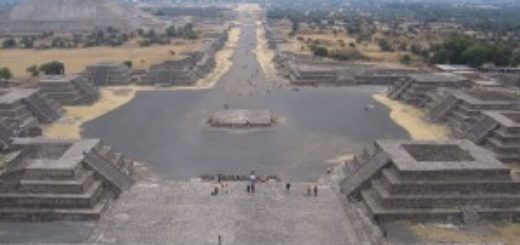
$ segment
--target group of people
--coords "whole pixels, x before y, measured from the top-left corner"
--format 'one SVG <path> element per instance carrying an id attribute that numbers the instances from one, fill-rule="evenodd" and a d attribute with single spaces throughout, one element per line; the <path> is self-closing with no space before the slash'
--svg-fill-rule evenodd
<path id="1" fill-rule="evenodd" d="M 220 191 L 221 192 L 227 193 L 227 183 L 223 182 L 219 174 L 216 178 L 217 182 L 217 185 L 216 185 L 211 193 L 212 197 L 218 195 Z M 256 175 L 254 171 L 251 171 L 251 174 L 250 174 L 248 183 L 246 187 L 246 192 L 254 194 L 256 190 L 256 185 L 259 180 Z M 319 185 L 316 184 L 312 185 L 308 185 L 306 191 L 305 196 L 312 196 L 317 197 L 318 195 L 318 186 Z M 285 187 L 286 193 L 289 193 L 291 188 L 291 184 L 290 182 L 286 182 Z"/>

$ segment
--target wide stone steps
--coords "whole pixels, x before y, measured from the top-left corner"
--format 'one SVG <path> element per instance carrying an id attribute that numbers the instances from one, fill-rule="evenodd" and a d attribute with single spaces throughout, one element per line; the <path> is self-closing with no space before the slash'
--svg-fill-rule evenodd
<path id="1" fill-rule="evenodd" d="M 60 117 L 59 113 L 50 105 L 46 103 L 43 99 L 36 95 L 24 99 L 29 109 L 36 115 L 39 120 L 40 121 L 44 123 L 51 123 L 56 120 Z"/>
<path id="2" fill-rule="evenodd" d="M 84 161 L 87 165 L 97 173 L 120 192 L 128 189 L 132 186 L 134 182 L 131 177 L 120 170 L 114 163 L 110 162 L 100 155 L 96 151 L 92 151 L 86 154 Z"/>
<path id="3" fill-rule="evenodd" d="M 103 185 L 101 181 L 94 181 L 84 193 L 75 194 L 67 193 L 0 193 L 0 207 L 5 208 L 90 208 L 96 204 L 103 193 Z"/>
<path id="4" fill-rule="evenodd" d="M 452 96 L 450 96 L 444 100 L 440 103 L 432 107 L 429 111 L 427 115 L 427 117 L 430 121 L 435 122 L 439 122 L 445 120 L 445 119 L 453 109 L 457 106 L 459 102 L 458 99 Z"/>
<path id="5" fill-rule="evenodd" d="M 388 97 L 395 100 L 395 99 L 399 98 L 399 96 L 413 83 L 410 81 L 406 81 L 400 83 L 391 90 L 388 93 Z"/>
<path id="6" fill-rule="evenodd" d="M 485 193 L 495 193 L 499 192 L 504 193 L 511 193 L 520 194 L 520 181 L 512 181 L 507 179 L 501 180 L 458 180 L 446 182 L 446 181 L 425 180 L 419 181 L 406 181 L 400 180 L 395 170 L 391 168 L 381 170 L 381 177 L 379 180 L 384 187 L 392 194 L 402 195 L 427 192 L 433 194 L 443 194 L 450 193 L 455 194 L 462 193 L 477 189 L 478 190 Z"/>
<path id="7" fill-rule="evenodd" d="M 378 196 L 381 201 L 381 205 L 386 208 L 422 208 L 426 209 L 437 208 L 450 208 L 460 206 L 474 205 L 482 207 L 497 208 L 512 208 L 520 206 L 520 195 L 516 194 L 502 193 L 498 194 L 494 193 L 475 193 L 467 194 L 463 193 L 457 194 L 426 194 L 402 195 L 391 195 L 386 189 L 379 180 L 372 180 L 371 184 L 372 188 Z"/>
<path id="8" fill-rule="evenodd" d="M 363 188 L 367 182 L 369 182 L 371 177 L 375 175 L 379 170 L 389 163 L 389 159 L 384 152 L 379 152 L 371 159 L 365 163 L 362 164 L 358 169 L 358 170 L 349 176 L 346 176 L 346 180 L 342 187 L 344 192 L 347 196 L 356 195 L 359 190 Z"/>
<path id="9" fill-rule="evenodd" d="M 473 128 L 467 131 L 464 137 L 468 139 L 477 144 L 478 144 L 482 143 L 485 138 L 495 129 L 498 127 L 498 123 L 493 120 L 493 119 L 486 117 L 485 117 L 479 121 Z"/>
<path id="10" fill-rule="evenodd" d="M 18 191 L 22 192 L 39 193 L 82 193 L 86 191 L 89 186 L 93 183 L 94 179 L 94 172 L 86 170 L 81 172 L 77 179 L 69 180 L 43 180 L 25 179 L 21 180 L 20 185 Z"/>
<path id="11" fill-rule="evenodd" d="M 75 220 L 79 221 L 92 220 L 98 220 L 100 216 L 103 211 L 109 204 L 108 198 L 101 198 L 98 203 L 94 206 L 90 208 L 75 208 L 71 209 L 61 208 L 23 208 L 19 207 L 7 208 L 0 208 L 0 220 L 5 221 L 43 221 L 66 220 Z"/>

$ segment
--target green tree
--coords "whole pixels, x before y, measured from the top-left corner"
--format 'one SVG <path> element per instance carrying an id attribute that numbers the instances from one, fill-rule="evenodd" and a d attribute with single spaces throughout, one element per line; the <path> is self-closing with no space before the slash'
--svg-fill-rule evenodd
<path id="1" fill-rule="evenodd" d="M 409 65 L 411 64 L 411 57 L 407 54 L 403 55 L 400 59 L 400 63 L 401 63 L 408 66 Z"/>
<path id="2" fill-rule="evenodd" d="M 133 64 L 131 60 L 127 60 L 123 62 L 123 64 L 130 68 L 132 68 Z"/>
<path id="3" fill-rule="evenodd" d="M 378 44 L 382 51 L 388 52 L 393 51 L 393 49 L 389 42 L 385 39 L 380 39 L 378 42 Z"/>
<path id="4" fill-rule="evenodd" d="M 25 70 L 32 76 L 35 77 L 39 75 L 40 73 L 40 72 L 37 65 L 33 65 L 29 67 Z"/>
<path id="5" fill-rule="evenodd" d="M 8 80 L 12 78 L 13 76 L 13 75 L 9 68 L 5 67 L 1 67 L 3 68 L 0 68 L 0 79 L 3 79 Z"/>
<path id="6" fill-rule="evenodd" d="M 328 54 L 328 49 L 326 47 L 320 46 L 312 46 L 311 49 L 313 53 L 314 56 L 321 57 L 326 57 Z"/>
<path id="7" fill-rule="evenodd" d="M 21 43 L 23 47 L 23 48 L 28 49 L 32 49 L 34 46 L 34 38 L 32 37 L 23 37 L 21 41 Z"/>
<path id="8" fill-rule="evenodd" d="M 17 44 L 16 40 L 13 38 L 9 38 L 5 40 L 2 43 L 2 48 L 6 49 L 15 48 Z"/>
<path id="9" fill-rule="evenodd" d="M 65 68 L 64 64 L 58 61 L 53 61 L 51 62 L 50 62 L 40 65 L 39 70 L 45 74 L 48 75 L 52 74 L 53 75 L 65 74 Z"/>
<path id="10" fill-rule="evenodd" d="M 169 26 L 165 31 L 166 35 L 169 37 L 176 37 L 178 35 L 175 26 L 171 25 L 173 26 Z"/>
<path id="11" fill-rule="evenodd" d="M 469 65 L 473 67 L 478 67 L 489 61 L 493 51 L 491 48 L 486 45 L 480 44 L 474 44 L 466 49 L 462 54 L 461 57 L 464 59 L 459 63 L 464 63 Z"/>

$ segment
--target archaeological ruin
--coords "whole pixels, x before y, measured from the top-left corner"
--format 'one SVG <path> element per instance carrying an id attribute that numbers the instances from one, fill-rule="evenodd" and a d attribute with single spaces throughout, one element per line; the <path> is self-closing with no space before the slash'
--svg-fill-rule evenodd
<path id="1" fill-rule="evenodd" d="M 0 182 L 0 220 L 27 221 L 74 220 L 88 220 L 97 219 L 111 200 L 125 190 L 131 187 L 133 183 L 131 176 L 133 166 L 133 162 L 125 158 L 122 154 L 114 152 L 110 146 L 103 144 L 99 139 L 69 140 L 54 140 L 42 138 L 13 138 L 8 151 L 5 155 Z"/>
<path id="2" fill-rule="evenodd" d="M 37 135 L 40 134 L 39 124 L 52 123 L 60 117 L 63 111 L 58 103 L 49 98 L 43 93 L 37 89 L 24 89 L 14 88 L 0 91 L 0 115 L 3 119 L 1 121 L 5 128 L 11 131 L 11 134 L 19 136 Z"/>
<path id="3" fill-rule="evenodd" d="M 95 86 L 116 85 L 128 85 L 131 81 L 131 69 L 127 65 L 120 63 L 101 63 L 87 66 L 85 73 L 85 76 L 93 82 Z"/>
<path id="4" fill-rule="evenodd" d="M 465 78 L 447 73 L 426 73 L 424 74 L 412 74 L 408 75 L 408 78 L 403 81 L 394 84 L 389 90 L 387 94 L 389 98 L 402 101 L 406 103 L 414 105 L 418 107 L 423 107 L 430 103 L 428 93 L 434 91 L 439 88 L 463 88 L 471 86 L 471 81 Z"/>
<path id="5" fill-rule="evenodd" d="M 458 137 L 462 137 L 466 131 L 482 119 L 481 111 L 502 110 L 512 110 L 520 108 L 520 98 L 516 95 L 508 91 L 501 90 L 479 89 L 473 89 L 469 90 L 441 90 L 429 98 L 433 98 L 426 115 L 426 119 L 433 122 L 447 122 L 454 136 Z"/>
<path id="6" fill-rule="evenodd" d="M 425 221 L 429 222 L 436 221 L 456 223 L 471 222 L 477 220 L 518 220 L 520 214 L 517 208 L 520 203 L 520 180 L 512 177 L 510 169 L 494 157 L 492 153 L 468 140 L 426 141 L 394 140 L 378 140 L 375 144 L 375 152 L 365 160 L 353 162 L 346 170 L 346 179 L 342 185 L 343 191 L 351 200 L 360 200 L 364 203 L 373 219 L 378 222 L 383 222 L 401 220 Z"/>
<path id="7" fill-rule="evenodd" d="M 213 70 L 215 66 L 215 53 L 223 47 L 227 41 L 228 35 L 226 31 L 224 34 L 219 35 L 213 40 L 205 44 L 205 46 L 199 51 L 187 54 L 185 58 L 173 61 L 167 61 L 157 65 L 153 65 L 146 73 L 144 77 L 140 83 L 151 85 L 166 85 L 170 86 L 175 85 L 193 85 L 199 78 L 203 78 Z"/>
<path id="8" fill-rule="evenodd" d="M 481 115 L 477 121 L 466 128 L 462 134 L 462 138 L 466 138 L 494 152 L 496 157 L 500 160 L 507 163 L 520 163 L 520 111 L 482 111 Z"/>
<path id="9" fill-rule="evenodd" d="M 261 128 L 270 127 L 276 122 L 276 118 L 271 114 L 269 110 L 254 110 L 232 109 L 229 109 L 218 111 L 211 115 L 207 122 L 213 127 L 236 128 Z"/>
<path id="10" fill-rule="evenodd" d="M 39 83 L 40 90 L 50 98 L 62 105 L 79 105 L 92 104 L 99 99 L 99 90 L 88 78 L 78 75 L 53 75 L 51 76 L 46 76 L 41 79 Z"/>

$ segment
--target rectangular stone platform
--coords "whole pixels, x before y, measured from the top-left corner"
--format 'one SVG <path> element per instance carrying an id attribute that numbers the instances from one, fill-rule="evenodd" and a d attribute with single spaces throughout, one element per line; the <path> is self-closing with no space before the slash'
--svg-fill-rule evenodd
<path id="1" fill-rule="evenodd" d="M 124 64 L 118 63 L 98 63 L 100 64 L 89 65 L 86 69 L 85 74 L 96 86 L 115 85 L 120 85 L 129 84 L 131 81 L 131 69 Z"/>
<path id="2" fill-rule="evenodd" d="M 274 118 L 271 113 L 267 110 L 223 110 L 214 113 L 209 119 L 208 122 L 211 126 L 216 127 L 241 128 L 256 127 L 270 127 L 274 122 Z"/>
<path id="3" fill-rule="evenodd" d="M 389 140 L 380 140 L 376 142 L 376 150 L 373 156 L 384 154 L 390 161 L 370 174 L 370 178 L 363 183 L 356 192 L 347 193 L 352 198 L 360 198 L 367 207 L 374 219 L 379 222 L 402 220 L 457 222 L 462 222 L 464 218 L 466 209 L 474 210 L 479 218 L 495 220 L 501 219 L 514 220 L 520 218 L 520 181 L 513 178 L 508 167 L 494 157 L 492 153 L 483 148 L 478 146 L 467 140 L 451 140 L 439 142 L 429 141 Z M 374 169 L 370 163 L 366 161 L 360 168 Z M 346 176 L 347 180 L 358 178 L 355 171 L 351 176 Z M 356 186 L 343 186 L 343 189 L 356 189 Z M 361 173 L 367 171 L 356 171 Z"/>
<path id="4" fill-rule="evenodd" d="M 483 119 L 482 111 L 505 110 L 511 110 L 516 108 L 520 108 L 520 96 L 514 94 L 508 91 L 503 90 L 479 89 L 474 89 L 470 90 L 455 90 L 445 91 L 444 99 L 439 101 L 435 105 L 431 105 L 425 118 L 434 122 L 447 122 L 454 136 L 459 137 L 464 137 L 465 133 L 473 126 Z"/>
<path id="5" fill-rule="evenodd" d="M 471 82 L 469 80 L 462 77 L 447 73 L 426 73 L 424 74 L 410 74 L 406 80 L 395 84 L 388 92 L 388 96 L 393 99 L 398 100 L 420 107 L 424 107 L 430 102 L 428 99 L 427 93 L 435 90 L 439 88 L 462 88 L 471 86 Z"/>
<path id="6" fill-rule="evenodd" d="M 74 105 L 93 104 L 99 97 L 99 90 L 90 80 L 85 77 L 78 75 L 52 75 L 43 77 L 39 82 L 39 86 L 42 92 L 48 95 L 48 97 L 58 102 L 63 105 Z"/>
<path id="7" fill-rule="evenodd" d="M 42 138 L 14 138 L 9 148 L 10 152 L 5 158 L 7 167 L 0 176 L 0 220 L 17 220 L 15 221 L 78 219 L 97 219 L 106 205 L 112 197 L 129 188 L 133 182 L 130 177 L 132 167 L 132 163 L 121 156 L 115 158 L 110 147 L 104 145 L 101 141 L 96 139 L 78 140 L 54 140 Z M 126 181 L 124 187 L 120 185 L 122 179 Z M 90 158 L 94 154 L 98 158 Z"/>

